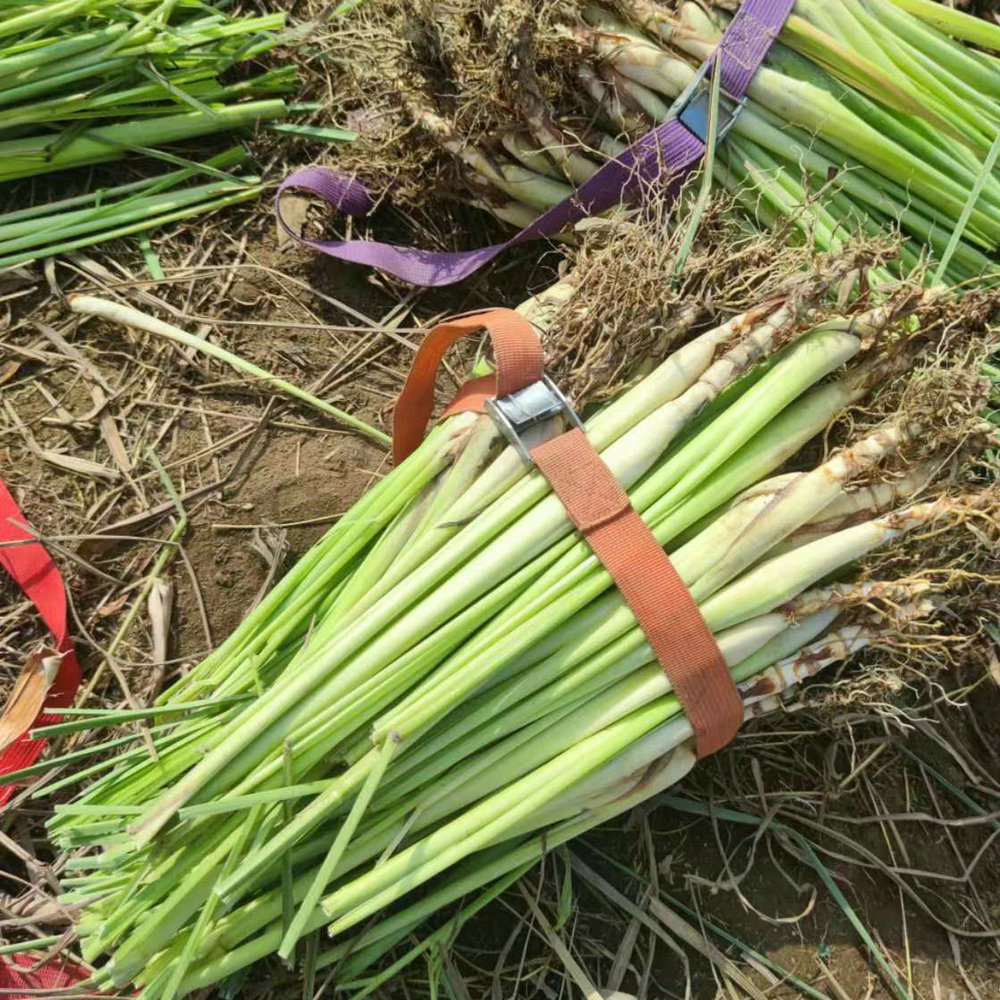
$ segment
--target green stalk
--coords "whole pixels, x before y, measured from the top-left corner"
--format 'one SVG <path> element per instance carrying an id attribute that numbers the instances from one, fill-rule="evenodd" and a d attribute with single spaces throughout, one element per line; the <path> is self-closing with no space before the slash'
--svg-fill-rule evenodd
<path id="1" fill-rule="evenodd" d="M 211 115 L 196 112 L 177 114 L 144 121 L 101 126 L 70 140 L 54 153 L 48 153 L 51 142 L 49 137 L 29 137 L 0 141 L 0 182 L 93 163 L 105 162 L 122 158 L 135 148 L 169 144 L 183 140 L 252 125 L 260 121 L 283 117 L 286 112 L 284 102 L 279 100 L 265 100 L 217 108 Z"/>
<path id="2" fill-rule="evenodd" d="M 305 402 L 343 424 L 363 434 L 379 444 L 388 444 L 390 440 L 387 435 L 291 383 L 277 377 L 256 365 L 200 337 L 190 334 L 179 328 L 149 316 L 133 308 L 91 296 L 78 294 L 70 297 L 69 305 L 74 311 L 97 316 L 150 332 L 198 350 L 225 362 L 234 368 L 261 380 L 271 388 Z"/>
<path id="3" fill-rule="evenodd" d="M 1000 26 L 937 2 L 933 0 L 890 0 L 893 4 L 949 35 L 1000 52 Z"/>
<path id="4" fill-rule="evenodd" d="M 290 958 L 298 941 L 304 933 L 326 887 L 332 879 L 343 857 L 345 851 L 382 779 L 397 744 L 391 739 L 385 742 L 347 817 L 341 826 L 309 889 L 278 949 L 279 956 L 286 960 Z"/>
<path id="5" fill-rule="evenodd" d="M 116 201 L 120 196 L 153 191 L 161 191 L 198 175 L 198 169 L 191 167 L 109 188 L 90 191 L 77 196 L 52 202 L 46 202 L 0 215 L 0 230 L 16 222 L 36 220 L 41 216 L 57 215 L 65 210 L 87 205 L 97 208 L 106 203 Z M 206 169 L 224 170 L 246 161 L 246 151 L 238 145 L 206 161 L 204 165 Z"/>

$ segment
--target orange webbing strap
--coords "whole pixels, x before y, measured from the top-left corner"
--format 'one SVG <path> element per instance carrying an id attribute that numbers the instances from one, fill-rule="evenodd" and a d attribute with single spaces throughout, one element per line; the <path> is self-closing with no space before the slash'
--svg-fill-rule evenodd
<path id="1" fill-rule="evenodd" d="M 743 719 L 743 703 L 718 646 L 696 604 L 671 561 L 593 446 L 579 429 L 575 428 L 533 449 L 531 456 L 562 502 L 568 514 L 619 589 L 664 670 L 695 731 L 699 758 L 721 749 L 734 737 Z"/>
<path id="2" fill-rule="evenodd" d="M 574 428 L 533 449 L 531 456 L 623 596 L 663 668 L 695 731 L 698 756 L 705 756 L 725 746 L 735 735 L 743 719 L 743 703 L 720 651 L 693 598 L 655 538 L 584 433 Z M 494 394 L 506 395 L 542 378 L 541 351 L 536 333 L 527 321 L 510 310 L 497 310 L 453 320 L 434 328 L 421 346 L 394 412 L 394 456 L 398 463 L 420 443 L 433 406 L 433 385 L 439 363 L 448 345 L 461 336 L 484 328 L 490 333 L 497 356 L 496 386 L 491 376 L 468 383 L 448 411 L 482 409 L 482 402 Z"/>
<path id="3" fill-rule="evenodd" d="M 433 410 L 437 370 L 447 349 L 459 338 L 484 329 L 489 333 L 494 351 L 496 374 L 466 384 L 463 390 L 470 390 L 463 401 L 462 392 L 449 409 L 455 411 L 482 408 L 482 400 L 496 396 L 506 396 L 541 379 L 543 372 L 543 358 L 539 339 L 528 322 L 512 310 L 501 309 L 481 312 L 449 320 L 434 327 L 421 344 L 394 410 L 393 419 L 393 442 L 394 460 L 397 464 L 415 449 L 422 439 Z"/>

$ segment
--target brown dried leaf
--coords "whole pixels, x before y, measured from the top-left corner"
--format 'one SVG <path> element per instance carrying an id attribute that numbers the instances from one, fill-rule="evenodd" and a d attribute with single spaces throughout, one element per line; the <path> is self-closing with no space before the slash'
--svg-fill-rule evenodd
<path id="1" fill-rule="evenodd" d="M 45 461 L 71 472 L 90 477 L 114 482 L 119 478 L 119 473 L 115 470 L 96 462 L 80 457 L 46 449 L 39 452 L 39 457 Z"/>
<path id="2" fill-rule="evenodd" d="M 28 657 L 0 717 L 0 751 L 5 749 L 30 728 L 43 705 L 46 696 L 60 669 L 62 657 L 58 651 L 43 646 Z"/>
<path id="3" fill-rule="evenodd" d="M 128 600 L 129 595 L 127 592 L 120 595 L 120 596 L 97 609 L 96 616 L 100 618 L 106 618 L 114 616 L 124 607 Z"/>

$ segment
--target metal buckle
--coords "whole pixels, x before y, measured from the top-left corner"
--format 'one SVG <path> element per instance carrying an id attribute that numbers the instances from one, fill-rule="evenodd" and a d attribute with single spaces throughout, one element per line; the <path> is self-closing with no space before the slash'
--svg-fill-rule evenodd
<path id="1" fill-rule="evenodd" d="M 485 410 L 526 462 L 533 463 L 529 449 L 555 435 L 550 433 L 533 442 L 529 447 L 524 438 L 534 428 L 547 421 L 563 416 L 574 426 L 583 431 L 583 425 L 570 403 L 548 376 L 507 396 L 485 401 Z"/>
<path id="2" fill-rule="evenodd" d="M 704 144 L 708 139 L 711 98 L 711 73 L 716 61 L 712 58 L 703 63 L 693 79 L 671 106 L 670 112 L 696 137 Z M 719 119 L 716 136 L 717 142 L 721 142 L 733 125 L 746 104 L 747 96 L 737 97 L 720 88 L 719 99 Z"/>

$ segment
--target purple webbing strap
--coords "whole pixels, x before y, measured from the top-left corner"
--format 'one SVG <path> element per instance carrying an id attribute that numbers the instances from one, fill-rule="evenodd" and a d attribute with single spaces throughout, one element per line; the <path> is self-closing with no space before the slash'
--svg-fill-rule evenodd
<path id="1" fill-rule="evenodd" d="M 620 201 L 634 201 L 644 186 L 664 177 L 676 183 L 703 157 L 705 144 L 675 117 L 651 130 L 617 157 L 605 163 L 567 199 L 549 209 L 508 241 L 470 251 L 456 252 L 429 251 L 374 241 L 317 241 L 304 239 L 290 229 L 281 213 L 281 194 L 292 188 L 315 194 L 346 214 L 356 217 L 370 213 L 374 203 L 363 183 L 351 176 L 323 167 L 306 168 L 287 177 L 278 188 L 275 204 L 279 226 L 295 240 L 335 258 L 377 268 L 418 286 L 445 286 L 462 280 L 509 247 L 554 234 L 588 216 L 601 213 Z M 790 13 L 795 0 L 745 0 L 726 30 L 712 59 L 721 58 L 721 88 L 733 97 L 742 97 Z"/>

